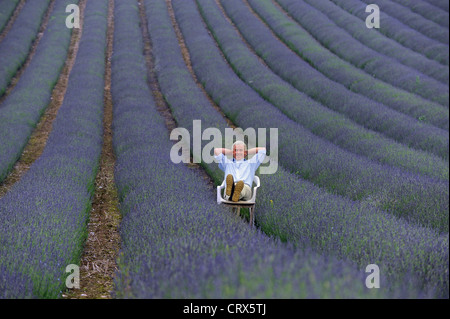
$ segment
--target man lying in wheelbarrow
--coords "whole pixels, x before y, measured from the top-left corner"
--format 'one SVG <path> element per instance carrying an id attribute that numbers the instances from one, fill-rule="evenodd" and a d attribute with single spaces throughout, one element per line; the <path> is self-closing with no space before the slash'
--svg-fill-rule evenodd
<path id="1" fill-rule="evenodd" d="M 214 156 L 219 166 L 219 168 L 225 172 L 226 182 L 225 194 L 224 199 L 236 202 L 240 200 L 247 201 L 251 199 L 252 195 L 251 187 L 252 185 L 255 173 L 258 168 L 263 161 L 266 155 L 266 147 L 257 147 L 247 150 L 246 144 L 242 141 L 236 141 L 232 146 L 232 150 L 225 148 L 214 148 Z M 249 160 L 246 159 L 247 155 L 257 154 Z M 231 160 L 226 157 L 226 155 L 232 155 L 233 159 Z"/>

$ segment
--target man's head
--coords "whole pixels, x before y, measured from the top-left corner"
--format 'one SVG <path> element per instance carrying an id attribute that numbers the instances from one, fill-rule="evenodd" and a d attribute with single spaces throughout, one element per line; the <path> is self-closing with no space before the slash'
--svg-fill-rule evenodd
<path id="1" fill-rule="evenodd" d="M 233 145 L 233 158 L 234 158 L 238 161 L 244 159 L 247 155 L 247 148 L 246 144 L 242 141 L 236 141 Z"/>

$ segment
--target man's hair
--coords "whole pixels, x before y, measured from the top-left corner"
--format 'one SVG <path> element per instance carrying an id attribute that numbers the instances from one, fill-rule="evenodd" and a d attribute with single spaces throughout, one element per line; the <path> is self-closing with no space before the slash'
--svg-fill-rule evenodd
<path id="1" fill-rule="evenodd" d="M 234 147 L 237 145 L 244 145 L 244 151 L 247 151 L 247 145 L 245 144 L 246 143 L 240 140 L 237 140 L 237 141 L 233 143 L 232 148 L 234 151 Z"/>

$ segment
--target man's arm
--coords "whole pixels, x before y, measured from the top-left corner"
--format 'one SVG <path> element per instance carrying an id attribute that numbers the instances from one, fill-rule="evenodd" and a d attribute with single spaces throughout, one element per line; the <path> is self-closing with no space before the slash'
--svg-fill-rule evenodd
<path id="1" fill-rule="evenodd" d="M 224 148 L 215 148 L 214 151 L 214 155 L 217 156 L 221 154 L 228 155 L 232 155 L 233 153 L 234 152 L 230 149 Z"/>
<path id="2" fill-rule="evenodd" d="M 254 147 L 256 148 L 249 149 L 247 153 L 249 154 L 247 155 L 252 155 L 257 153 L 262 150 L 266 150 L 266 148 L 264 147 Z"/>

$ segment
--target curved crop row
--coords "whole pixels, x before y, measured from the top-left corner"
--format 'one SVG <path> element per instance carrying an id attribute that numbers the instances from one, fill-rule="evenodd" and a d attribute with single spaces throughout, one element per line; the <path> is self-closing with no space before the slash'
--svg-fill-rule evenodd
<path id="1" fill-rule="evenodd" d="M 57 2 L 51 15 L 49 23 L 43 36 L 29 65 L 10 94 L 6 98 L 0 106 L 0 183 L 5 178 L 20 156 L 33 130 L 50 101 L 53 88 L 66 59 L 71 37 L 71 29 L 63 27 L 66 19 L 65 6 L 76 2 L 67 0 Z"/>
<path id="2" fill-rule="evenodd" d="M 255 51 L 267 64 L 273 71 L 296 88 L 329 108 L 344 114 L 357 123 L 369 129 L 377 131 L 406 145 L 431 152 L 444 158 L 448 158 L 448 132 L 417 120 L 389 108 L 382 104 L 350 91 L 342 85 L 331 80 L 318 71 L 279 41 L 249 10 L 241 10 L 243 4 L 239 1 L 222 1 L 223 8 L 246 40 Z M 442 126 L 448 126 L 449 121 L 445 119 L 440 119 Z"/>
<path id="3" fill-rule="evenodd" d="M 433 5 L 422 0 L 393 0 L 397 3 L 409 8 L 412 12 L 419 14 L 423 17 L 434 22 L 435 22 L 444 27 L 449 27 L 449 14 L 441 9 Z"/>
<path id="4" fill-rule="evenodd" d="M 430 38 L 438 41 L 445 44 L 449 45 L 449 32 L 448 28 L 443 27 L 438 24 L 434 22 L 424 18 L 420 15 L 413 12 L 409 9 L 403 6 L 391 1 L 377 0 L 377 5 L 386 13 L 390 16 L 398 20 L 408 26 L 418 31 L 422 34 Z M 360 0 L 368 4 L 372 4 L 371 0 Z"/>
<path id="5" fill-rule="evenodd" d="M 0 9 L 1 7 L 0 14 L 0 33 L 1 33 L 8 22 L 8 21 L 12 15 L 20 0 L 0 0 Z"/>
<path id="6" fill-rule="evenodd" d="M 32 296 L 20 296 L 24 297 L 56 298 L 65 287 L 66 267 L 70 264 L 78 264 L 86 235 L 86 229 L 94 186 L 94 182 L 102 147 L 103 127 L 103 98 L 107 17 L 107 0 L 87 1 L 83 25 L 83 33 L 76 60 L 69 78 L 69 82 L 64 101 L 53 124 L 53 128 L 43 153 L 23 177 L 0 201 L 0 267 L 4 267 L 12 274 L 27 274 L 33 282 Z M 10 282 L 13 286 L 6 289 L 14 289 L 15 282 Z"/>
<path id="7" fill-rule="evenodd" d="M 202 15 L 228 61 L 240 78 L 259 93 L 262 97 L 280 109 L 290 118 L 309 129 L 313 133 L 330 141 L 349 151 L 366 156 L 374 160 L 413 171 L 448 180 L 448 163 L 436 156 L 412 149 L 386 138 L 380 134 L 368 130 L 356 124 L 349 119 L 336 112 L 332 111 L 306 96 L 281 79 L 262 64 L 252 52 L 248 49 L 232 26 L 228 23 L 216 4 L 210 0 L 201 1 L 197 0 Z"/>
<path id="8" fill-rule="evenodd" d="M 49 6 L 50 0 L 37 0 L 33 1 L 28 1 L 23 7 L 13 25 L 5 37 L 0 43 L 0 96 L 2 96 L 15 73 L 22 65 L 27 57 L 33 41 L 36 37 L 46 10 Z"/>
<path id="9" fill-rule="evenodd" d="M 443 83 L 449 83 L 449 68 L 414 51 L 403 46 L 394 40 L 387 37 L 379 32 L 369 32 L 361 19 L 342 9 L 332 2 L 325 0 L 320 0 L 312 1 L 306 0 L 307 3 L 315 8 L 325 15 L 340 28 L 345 31 L 359 42 L 355 42 L 343 33 L 341 31 L 339 36 L 346 39 L 351 47 L 357 47 L 352 56 L 347 56 L 346 59 L 354 64 L 358 61 L 362 61 L 362 63 L 369 63 L 372 58 L 376 58 L 381 59 L 384 55 L 384 59 L 392 58 L 406 66 L 417 70 L 422 73 L 432 77 Z M 287 1 L 277 1 L 282 7 L 295 17 L 295 9 L 290 8 Z M 347 51 L 339 46 L 330 47 L 330 49 L 340 55 Z M 380 54 L 374 56 L 374 51 Z"/>
<path id="10" fill-rule="evenodd" d="M 429 58 L 437 61 L 448 66 L 449 64 L 449 46 L 427 37 L 403 24 L 397 20 L 384 14 L 385 15 L 380 15 L 380 28 L 378 30 L 385 35 L 393 39 L 404 46 L 422 54 Z M 365 11 L 367 5 L 358 0 L 330 0 L 340 7 L 364 21 L 368 15 Z"/>
<path id="11" fill-rule="evenodd" d="M 301 252 L 268 238 L 258 231 L 252 231 L 239 219 L 234 218 L 228 210 L 212 201 L 213 193 L 199 173 L 182 164 L 177 165 L 171 162 L 169 155 L 173 143 L 169 141 L 163 120 L 156 110 L 156 105 L 147 86 L 141 33 L 139 27 L 138 11 L 135 0 L 119 2 L 115 8 L 115 41 L 112 65 L 114 112 L 114 139 L 117 161 L 115 178 L 122 197 L 121 210 L 124 217 L 121 224 L 122 247 L 118 275 L 115 281 L 115 297 L 140 298 L 253 298 L 372 297 L 385 296 L 381 291 L 375 292 L 364 289 L 361 273 L 355 266 L 332 258 L 322 257 L 312 252 Z M 125 88 L 117 84 L 124 82 L 134 84 Z M 153 2 L 148 10 L 153 10 Z M 151 19 L 151 24 L 158 22 Z M 334 273 L 339 268 L 339 274 Z"/>
<path id="12" fill-rule="evenodd" d="M 244 129 L 251 127 L 255 128 L 273 127 L 278 128 L 278 144 L 280 164 L 292 172 L 325 188 L 332 192 L 354 199 L 364 199 L 372 196 L 376 198 L 379 206 L 397 215 L 448 231 L 448 183 L 406 172 L 394 167 L 379 164 L 340 148 L 328 141 L 321 139 L 290 119 L 279 110 L 264 100 L 252 89 L 239 79 L 222 57 L 214 41 L 208 34 L 204 26 L 200 27 L 198 22 L 201 18 L 192 2 L 186 2 L 185 6 L 189 5 L 194 7 L 176 11 L 180 26 L 190 53 L 190 58 L 197 76 L 204 85 L 207 92 L 218 103 L 225 114 L 238 125 Z M 226 0 L 227 5 L 233 5 L 232 0 Z"/>
<path id="13" fill-rule="evenodd" d="M 444 84 L 433 78 L 368 49 L 342 30 L 319 11 L 304 2 L 284 2 L 290 9 L 293 17 L 300 25 L 295 24 L 270 1 L 249 1 L 254 10 L 258 13 L 270 28 L 296 53 L 329 78 L 344 85 L 347 89 L 363 95 L 401 112 L 415 117 L 419 111 L 425 118 L 442 117 L 448 116 L 448 108 L 443 106 L 448 105 L 449 93 L 448 83 Z"/>
<path id="14" fill-rule="evenodd" d="M 309 182 L 303 180 L 285 170 L 280 166 L 275 174 L 260 176 L 262 185 L 258 192 L 256 214 L 257 222 L 267 232 L 294 243 L 299 247 L 310 246 L 320 251 L 355 261 L 361 269 L 372 262 L 379 264 L 383 274 L 392 279 L 384 281 L 394 283 L 394 279 L 400 279 L 409 269 L 414 273 L 417 279 L 437 288 L 439 295 L 445 295 L 445 287 L 448 287 L 448 279 L 445 273 L 448 262 L 448 234 L 440 237 L 438 233 L 430 229 L 414 226 L 376 209 L 372 205 L 362 204 L 328 193 Z M 173 31 L 164 1 L 147 1 L 147 12 L 150 34 L 153 44 L 152 52 L 155 56 L 157 69 L 160 74 L 171 74 L 173 84 L 169 91 L 172 95 L 166 95 L 164 86 L 161 88 L 172 109 L 177 109 L 177 121 L 181 127 L 195 119 L 201 119 L 204 127 L 213 127 L 213 123 L 208 121 L 208 114 L 216 112 L 212 107 L 206 108 L 200 118 L 193 118 L 190 113 L 190 105 L 186 105 L 182 98 L 169 99 L 181 90 L 199 90 L 193 81 L 181 87 L 177 85 L 177 80 L 182 71 L 172 72 L 161 65 L 170 66 L 166 61 L 171 61 L 181 67 L 183 61 L 177 39 Z M 193 8 L 188 6 L 192 3 L 185 1 L 173 1 L 179 22 L 179 16 Z M 184 20 L 197 24 L 192 30 L 199 31 L 199 16 L 194 19 L 188 15 Z M 209 171 L 217 169 L 217 163 L 202 163 Z M 220 75 L 224 82 L 220 88 L 225 88 L 230 79 L 226 73 Z M 215 183 L 222 183 L 223 172 L 219 179 L 215 179 Z M 417 286 L 411 285 L 411 292 L 416 291 Z M 130 177 L 130 182 L 139 179 Z M 192 60 L 193 65 L 199 62 Z"/>

